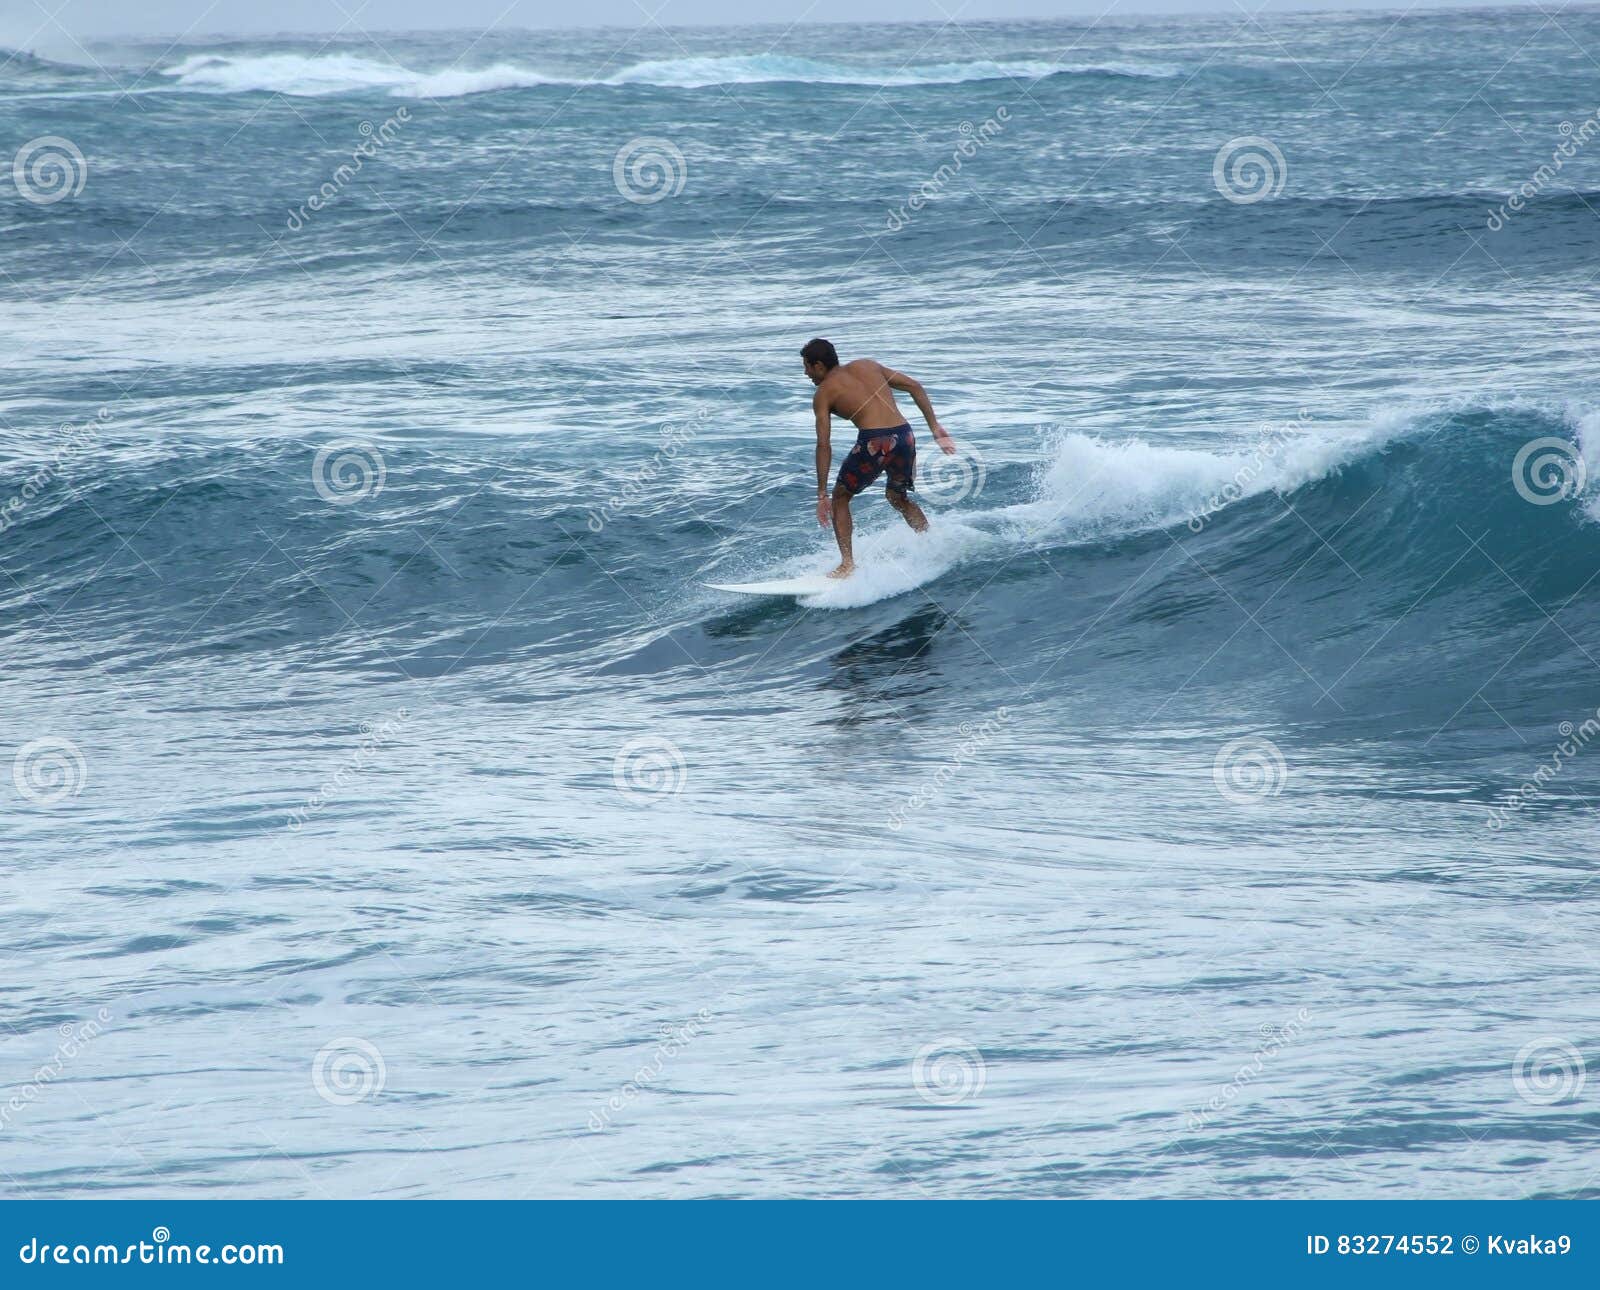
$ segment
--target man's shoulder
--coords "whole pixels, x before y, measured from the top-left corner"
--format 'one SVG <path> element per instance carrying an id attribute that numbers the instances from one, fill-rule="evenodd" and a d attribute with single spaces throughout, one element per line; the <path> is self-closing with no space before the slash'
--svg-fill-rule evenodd
<path id="1" fill-rule="evenodd" d="M 869 357 L 860 357 L 843 364 L 836 371 L 852 378 L 861 378 L 870 379 L 877 378 L 884 369 L 884 365 Z"/>

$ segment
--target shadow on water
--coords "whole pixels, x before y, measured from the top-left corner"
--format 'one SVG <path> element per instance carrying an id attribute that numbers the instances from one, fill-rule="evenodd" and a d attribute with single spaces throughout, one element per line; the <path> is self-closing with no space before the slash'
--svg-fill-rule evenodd
<path id="1" fill-rule="evenodd" d="M 939 635 L 955 625 L 955 618 L 931 603 L 885 628 L 846 645 L 830 657 L 831 672 L 823 681 L 824 689 L 842 692 L 843 701 L 832 723 L 849 726 L 865 720 L 907 716 L 907 691 L 913 694 L 912 704 L 926 701 L 928 688 L 938 676 L 933 648 Z"/>
<path id="2" fill-rule="evenodd" d="M 749 656 L 758 657 L 783 635 L 803 611 L 791 600 L 735 597 L 736 604 L 720 606 L 703 615 L 694 614 L 666 629 L 650 628 L 620 640 L 622 651 L 594 669 L 597 676 L 655 675 L 685 669 L 711 668 Z"/>

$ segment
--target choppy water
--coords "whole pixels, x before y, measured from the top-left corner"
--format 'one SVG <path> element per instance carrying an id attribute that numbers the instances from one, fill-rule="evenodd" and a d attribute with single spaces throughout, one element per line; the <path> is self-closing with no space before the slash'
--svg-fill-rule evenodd
<path id="1" fill-rule="evenodd" d="M 8 1195 L 1220 1196 L 1595 1195 L 1595 843 L 1600 687 L 1600 389 L 1594 373 L 1599 15 L 1567 11 L 1215 21 L 298 38 L 13 53 L 0 71 L 0 142 L 24 155 L 0 197 L 4 345 L 2 510 L 4 1012 L 0 1160 Z M 796 349 L 815 333 L 921 376 L 965 453 L 922 468 L 933 533 L 915 542 L 874 496 L 857 503 L 863 573 L 811 606 L 731 599 L 700 584 L 823 566 L 830 544 L 811 522 L 809 394 Z"/>

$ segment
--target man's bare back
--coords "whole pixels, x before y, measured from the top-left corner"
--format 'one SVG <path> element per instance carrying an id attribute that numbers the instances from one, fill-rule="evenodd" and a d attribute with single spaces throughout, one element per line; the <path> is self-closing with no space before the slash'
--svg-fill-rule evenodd
<path id="1" fill-rule="evenodd" d="M 914 485 L 916 440 L 895 400 L 894 391 L 905 391 L 913 399 L 942 451 L 952 455 L 957 447 L 937 418 L 926 390 L 913 378 L 866 357 L 840 364 L 834 347 L 824 339 L 814 338 L 801 351 L 806 373 L 817 388 L 813 402 L 817 439 L 817 518 L 820 525 L 833 528 L 842 560 L 829 577 L 847 577 L 854 570 L 850 501 L 858 492 L 887 471 L 886 499 L 915 532 L 924 532 L 929 525 L 925 515 L 907 493 Z M 834 415 L 846 416 L 858 427 L 858 440 L 842 464 L 830 498 L 827 479 L 831 458 L 831 420 Z"/>
<path id="2" fill-rule="evenodd" d="M 896 402 L 890 384 L 890 376 L 898 375 L 869 357 L 841 364 L 830 371 L 818 388 L 816 399 L 826 402 L 831 413 L 847 417 L 861 430 L 890 428 L 903 424 L 905 419 Z"/>

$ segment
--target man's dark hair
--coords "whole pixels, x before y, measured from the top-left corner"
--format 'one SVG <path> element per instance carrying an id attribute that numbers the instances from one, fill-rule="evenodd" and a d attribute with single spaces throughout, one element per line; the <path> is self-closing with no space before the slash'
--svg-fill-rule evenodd
<path id="1" fill-rule="evenodd" d="M 801 356 L 806 364 L 821 363 L 826 369 L 831 370 L 839 365 L 838 355 L 833 344 L 828 340 L 821 338 L 813 338 L 801 349 Z"/>

